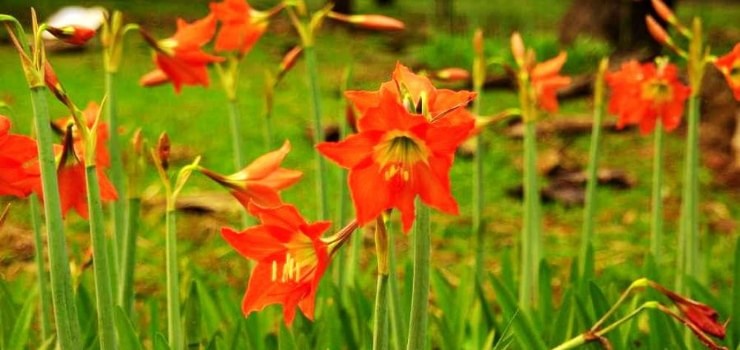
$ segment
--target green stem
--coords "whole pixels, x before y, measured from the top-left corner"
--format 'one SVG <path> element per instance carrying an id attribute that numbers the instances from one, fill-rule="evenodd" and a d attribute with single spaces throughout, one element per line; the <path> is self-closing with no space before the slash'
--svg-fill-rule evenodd
<path id="1" fill-rule="evenodd" d="M 244 165 L 243 155 L 242 153 L 243 147 L 241 133 L 241 116 L 238 105 L 238 101 L 235 99 L 229 99 L 229 114 L 232 136 L 233 160 L 236 171 L 239 171 Z M 241 222 L 243 227 L 247 227 L 249 224 L 249 218 L 246 212 L 242 211 L 241 216 Z"/>
<path id="2" fill-rule="evenodd" d="M 663 201 L 662 196 L 663 174 L 663 160 L 664 134 L 662 122 L 658 122 L 655 127 L 654 154 L 653 180 L 652 197 L 652 209 L 651 232 L 650 250 L 656 264 L 659 264 L 661 257 L 661 250 L 663 231 Z"/>
<path id="3" fill-rule="evenodd" d="M 595 195 L 598 182 L 598 162 L 600 137 L 604 112 L 604 97 L 605 93 L 604 82 L 604 75 L 608 66 L 608 61 L 603 60 L 600 64 L 595 83 L 594 94 L 594 115 L 589 153 L 589 160 L 587 172 L 587 186 L 585 196 L 585 206 L 583 216 L 583 225 L 580 245 L 579 264 L 579 275 L 583 277 L 587 274 L 586 268 L 588 251 L 591 246 L 594 228 L 594 220 L 596 205 L 596 200 Z"/>
<path id="4" fill-rule="evenodd" d="M 382 215 L 377 218 L 375 237 L 376 254 L 378 261 L 378 272 L 374 313 L 373 342 L 373 350 L 389 349 L 389 342 L 388 285 L 389 273 L 388 250 L 389 242 L 384 221 Z"/>
<path id="5" fill-rule="evenodd" d="M 61 349 L 78 349 L 82 347 L 80 335 L 80 329 L 69 267 L 69 259 L 67 255 L 56 170 L 55 158 L 52 147 L 53 143 L 50 126 L 45 87 L 32 87 L 31 91 L 35 128 L 38 139 L 39 164 L 41 173 L 41 181 L 44 195 L 46 224 L 48 235 L 48 251 L 50 263 L 50 273 L 51 289 L 58 343 Z"/>
<path id="6" fill-rule="evenodd" d="M 649 285 L 650 281 L 645 278 L 641 278 L 633 282 L 622 294 L 615 304 L 592 326 L 591 330 L 595 331 L 600 328 L 603 323 L 607 321 L 612 314 L 625 302 L 627 298 L 631 295 L 632 291 L 638 288 L 643 288 Z"/>
<path id="7" fill-rule="evenodd" d="M 395 348 L 396 349 L 400 350 L 404 348 L 403 337 L 407 334 L 406 321 L 403 317 L 400 296 L 401 296 L 398 285 L 398 280 L 395 278 L 389 278 L 388 284 L 389 294 L 390 322 L 393 332 L 393 336 Z M 389 244 L 388 249 L 389 273 L 391 272 L 395 273 L 397 271 L 396 264 L 395 247 L 393 244 Z M 388 238 L 393 242 L 392 238 Z"/>
<path id="8" fill-rule="evenodd" d="M 313 109 L 313 131 L 314 144 L 318 144 L 324 140 L 322 120 L 321 100 L 318 76 L 318 70 L 315 49 L 313 45 L 304 45 L 304 53 Z M 317 217 L 322 218 L 326 218 L 327 211 L 326 178 L 325 162 L 322 156 L 318 152 L 314 152 L 315 156 L 316 170 L 316 179 L 318 207 Z"/>
<path id="9" fill-rule="evenodd" d="M 697 277 L 700 263 L 699 255 L 699 240 L 698 203 L 699 199 L 698 184 L 699 156 L 699 126 L 700 108 L 698 95 L 692 93 L 688 102 L 688 128 L 683 188 L 682 193 L 681 221 L 679 245 L 679 250 L 677 288 L 677 293 L 686 293 L 686 277 Z"/>
<path id="10" fill-rule="evenodd" d="M 118 194 L 118 198 L 111 204 L 111 212 L 113 219 L 113 239 L 115 243 L 111 256 L 112 260 L 112 264 L 116 271 L 120 271 L 121 262 L 117 252 L 122 251 L 123 243 L 127 238 L 126 225 L 126 202 L 125 173 L 123 168 L 122 155 L 120 144 L 120 139 L 118 131 L 119 127 L 117 112 L 117 103 L 115 85 L 115 72 L 106 72 L 105 77 L 105 84 L 107 100 L 106 106 L 106 114 L 110 132 L 108 145 L 110 153 L 110 175 L 111 181 Z"/>
<path id="11" fill-rule="evenodd" d="M 38 281 L 40 301 L 40 307 L 39 314 L 41 329 L 41 339 L 44 341 L 49 339 L 52 333 L 51 318 L 51 297 L 49 290 L 46 271 L 44 261 L 43 244 L 40 211 L 38 199 L 34 193 L 30 197 L 30 214 L 34 233 L 35 255 L 35 261 L 38 273 Z"/>
<path id="12" fill-rule="evenodd" d="M 530 305 L 535 306 L 539 287 L 538 285 L 539 263 L 541 257 L 541 236 L 539 212 L 540 208 L 540 199 L 537 175 L 536 122 L 525 119 L 524 152 L 524 216 L 522 240 L 522 275 L 520 285 L 520 306 Z"/>
<path id="13" fill-rule="evenodd" d="M 111 280 L 108 257 L 107 241 L 105 235 L 104 221 L 97 169 L 95 165 L 85 166 L 86 175 L 85 179 L 87 192 L 88 205 L 90 213 L 90 229 L 94 260 L 94 269 L 96 292 L 96 304 L 98 311 L 98 331 L 101 349 L 116 349 L 116 338 L 114 322 L 114 314 L 113 291 L 111 287 Z"/>
<path id="14" fill-rule="evenodd" d="M 414 236 L 413 274 L 411 304 L 411 309 L 408 340 L 406 349 L 410 350 L 425 349 L 426 344 L 428 321 L 428 304 L 431 262 L 430 210 L 427 206 L 417 200 L 417 213 Z"/>
<path id="15" fill-rule="evenodd" d="M 121 273 L 119 277 L 121 281 L 119 285 L 118 304 L 130 318 L 133 312 L 134 290 L 134 276 L 136 257 L 136 244 L 139 226 L 141 198 L 131 198 L 128 205 L 129 211 L 129 222 L 126 230 L 127 234 L 122 249 Z"/>
<path id="16" fill-rule="evenodd" d="M 482 209 L 484 204 L 483 165 L 484 152 L 481 135 L 483 131 L 482 129 L 475 137 L 475 149 L 473 165 L 473 187 L 472 200 L 473 204 L 472 213 L 472 232 L 475 239 L 476 248 L 475 251 L 475 277 L 482 281 L 484 267 L 484 233 L 482 219 Z M 473 105 L 473 115 L 477 117 L 480 113 L 480 103 L 482 90 L 482 86 L 476 83 L 475 90 L 477 98 Z"/>
<path id="17" fill-rule="evenodd" d="M 172 350 L 183 350 L 182 326 L 180 320 L 180 304 L 177 249 L 176 234 L 176 217 L 173 202 L 171 206 L 169 203 L 166 215 L 166 268 L 168 329 L 168 339 Z"/>

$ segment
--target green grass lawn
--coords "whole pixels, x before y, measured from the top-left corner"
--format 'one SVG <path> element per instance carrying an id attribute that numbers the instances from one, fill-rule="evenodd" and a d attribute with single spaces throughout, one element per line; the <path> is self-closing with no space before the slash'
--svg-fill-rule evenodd
<path id="1" fill-rule="evenodd" d="M 153 67 L 150 50 L 135 34 L 128 37 L 125 56 L 117 82 L 122 131 L 127 139 L 138 127 L 152 144 L 161 132 L 169 133 L 178 168 L 201 154 L 203 166 L 225 173 L 234 172 L 226 100 L 214 71 L 210 88 L 188 87 L 178 96 L 171 87 L 143 88 L 138 85 L 139 77 Z M 396 62 L 438 68 L 457 62 L 469 62 L 469 26 L 456 35 L 442 34 L 434 36 L 427 20 L 433 16 L 415 2 L 398 0 L 398 7 L 382 10 L 401 19 L 412 18 L 421 28 L 411 28 L 410 33 L 390 35 L 351 32 L 331 25 L 321 32 L 317 45 L 325 123 L 338 123 L 344 118 L 344 103 L 340 89 L 343 73 L 351 68 L 350 89 L 376 89 L 381 82 L 388 80 Z M 642 261 L 649 245 L 652 138 L 641 136 L 634 130 L 622 133 L 604 133 L 600 166 L 625 170 L 637 180 L 635 187 L 627 190 L 599 188 L 594 249 L 599 282 L 610 291 L 621 289 L 642 275 Z M 485 131 L 485 182 L 486 264 L 494 274 L 506 269 L 504 257 L 513 255 L 515 272 L 522 213 L 521 201 L 506 194 L 508 189 L 521 184 L 521 140 L 506 137 L 504 125 L 495 125 Z M 208 214 L 182 213 L 180 223 L 182 285 L 196 277 L 212 288 L 231 288 L 227 294 L 236 309 L 246 280 L 248 264 L 232 250 L 220 236 L 220 226 L 238 223 L 239 216 L 234 212 Z M 283 165 L 304 171 L 304 180 L 282 194 L 287 202 L 296 203 L 310 220 L 318 220 L 314 213 L 313 145 L 307 135 L 311 110 L 304 65 L 300 62 L 278 87 L 275 98 L 274 122 L 276 143 L 288 138 L 294 147 Z M 556 51 L 554 29 L 565 8 L 564 2 L 540 0 L 519 1 L 523 6 L 513 6 L 506 0 L 485 1 L 461 1 L 456 5 L 460 15 L 486 29 L 490 54 L 506 59 L 508 35 L 513 28 L 522 31 L 526 40 L 541 41 L 545 52 Z M 299 41 L 285 21 L 279 21 L 244 61 L 238 88 L 243 121 L 244 157 L 250 161 L 266 151 L 262 133 L 264 71 L 276 69 L 283 53 Z M 726 295 L 731 288 L 732 250 L 738 233 L 715 232 L 711 228 L 712 215 L 740 218 L 739 197 L 713 185 L 708 169 L 701 172 L 702 252 L 705 256 L 701 282 L 717 295 Z M 459 157 L 452 170 L 453 192 L 462 210 L 459 217 L 433 213 L 434 267 L 456 275 L 473 265 L 474 246 L 470 237 L 472 161 Z M 162 193 L 155 174 L 150 170 L 143 182 L 146 218 L 139 242 L 140 267 L 137 272 L 138 309 L 144 316 L 149 300 L 164 298 Z M 553 203 L 544 205 L 545 256 L 554 273 L 552 284 L 556 290 L 567 282 L 572 259 L 577 255 L 583 208 Z M 67 91 L 79 105 L 101 100 L 103 92 L 102 60 L 97 42 L 82 52 L 53 52 L 48 56 Z M 673 280 L 684 145 L 683 135 L 679 132 L 667 136 L 666 171 L 666 259 L 662 264 L 665 282 L 671 285 Z M 8 44 L 0 47 L 0 97 L 11 109 L 2 111 L 13 119 L 15 132 L 29 134 L 31 123 L 30 99 L 16 55 Z M 164 2 L 115 2 L 138 18 L 150 19 L 156 11 L 157 17 L 147 25 L 160 37 L 170 34 L 174 23 L 169 17 L 179 15 L 192 19 L 208 11 L 204 1 L 184 7 Z M 711 30 L 727 26 L 740 16 L 740 6 L 688 3 L 680 7 L 680 16 L 703 15 Z M 589 134 L 574 137 L 549 136 L 540 140 L 540 150 L 561 149 L 567 162 L 587 166 Z M 517 99 L 512 91 L 487 91 L 479 98 L 484 116 L 509 108 L 517 106 Z M 87 226 L 73 213 L 69 217 L 72 256 L 79 262 L 88 246 Z M 24 261 L 20 270 L 14 256 L 0 258 L 13 264 L 0 266 L 0 275 L 15 285 L 31 284 L 33 279 L 23 272 L 31 270 L 32 260 Z M 579 62 L 566 68 L 572 74 L 593 70 L 597 57 L 587 48 L 570 58 Z M 362 255 L 363 266 L 360 286 L 368 297 L 374 294 L 374 258 Z M 185 190 L 185 195 L 222 190 L 197 173 Z M 30 231 L 23 202 L 13 203 L 9 224 Z M 338 168 L 330 164 L 329 198 L 339 198 L 343 185 Z M 562 115 L 589 114 L 590 101 L 578 100 L 563 104 Z M 396 235 L 398 254 L 403 262 L 410 256 L 408 238 Z M 67 116 L 63 106 L 50 99 L 52 116 Z M 358 1 L 360 12 L 377 10 L 369 1 Z M 710 36 L 720 48 L 730 46 L 720 38 Z M 10 1 L 7 6 L 15 10 L 26 2 Z M 333 214 L 339 208 L 338 199 L 329 203 Z M 609 49 L 587 43 L 600 53 Z M 391 50 L 400 41 L 405 45 L 400 51 Z M 730 298 L 719 297 L 726 310 Z M 369 248 L 373 241 L 368 235 L 364 241 Z M 13 288 L 19 299 L 23 288 Z M 0 253 L 14 254 L 0 246 Z"/>

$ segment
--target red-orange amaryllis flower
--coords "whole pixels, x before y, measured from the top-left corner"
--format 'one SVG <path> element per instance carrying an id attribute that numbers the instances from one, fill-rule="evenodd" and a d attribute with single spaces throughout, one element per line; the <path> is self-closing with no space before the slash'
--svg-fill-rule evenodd
<path id="1" fill-rule="evenodd" d="M 511 46 L 512 52 L 517 63 L 524 72 L 526 72 L 529 82 L 534 90 L 537 104 L 541 109 L 552 113 L 556 113 L 559 107 L 557 97 L 557 91 L 571 83 L 570 77 L 560 75 L 560 71 L 567 60 L 567 52 L 561 52 L 555 57 L 540 63 L 536 62 L 533 50 L 527 50 L 521 37 L 518 33 L 514 33 L 511 38 Z"/>
<path id="2" fill-rule="evenodd" d="M 734 46 L 732 51 L 726 55 L 721 57 L 716 60 L 715 65 L 724 75 L 728 84 L 732 90 L 736 100 L 740 100 L 740 42 Z"/>
<path id="3" fill-rule="evenodd" d="M 55 144 L 55 152 L 59 161 L 57 168 L 57 176 L 58 180 L 62 214 L 66 217 L 67 212 L 73 208 L 83 219 L 88 219 L 89 213 L 87 202 L 87 192 L 85 178 L 86 174 L 85 170 L 85 166 L 76 150 L 76 143 L 72 134 L 72 128 L 70 125 L 66 130 L 62 147 Z M 116 190 L 105 174 L 103 167 L 99 165 L 96 167 L 99 184 L 101 199 L 104 203 L 116 200 L 118 196 Z M 43 199 L 43 192 L 40 184 L 33 190 Z"/>
<path id="4" fill-rule="evenodd" d="M 39 182 L 39 177 L 38 168 L 33 166 L 37 155 L 37 150 L 35 141 L 28 137 L 10 133 L 11 123 L 9 119 L 0 115 L 0 195 L 10 195 L 20 197 L 26 197 Z"/>
<path id="5" fill-rule="evenodd" d="M 330 244 L 321 239 L 321 234 L 329 228 L 331 222 L 321 221 L 310 224 L 302 217 L 294 206 L 286 204 L 272 208 L 264 208 L 250 203 L 250 211 L 260 219 L 260 224 L 239 232 L 226 228 L 222 228 L 222 235 L 230 245 L 246 258 L 255 260 L 257 264 L 251 274 L 241 308 L 245 316 L 254 311 L 258 311 L 271 304 L 282 304 L 285 323 L 291 325 L 298 307 L 307 318 L 313 319 L 316 293 L 319 282 L 329 264 L 330 252 Z"/>
<path id="6" fill-rule="evenodd" d="M 142 31 L 143 36 L 156 52 L 154 60 L 159 70 L 165 73 L 178 93 L 183 85 L 197 85 L 208 86 L 210 82 L 207 69 L 207 64 L 223 61 L 222 57 L 214 56 L 202 51 L 201 47 L 211 40 L 215 32 L 216 26 L 215 15 L 211 14 L 190 24 L 181 19 L 177 19 L 177 32 L 171 37 L 157 42 L 146 33 Z"/>
<path id="7" fill-rule="evenodd" d="M 222 3 L 210 3 L 211 9 L 217 20 L 221 22 L 221 26 L 215 42 L 215 47 L 216 51 L 236 51 L 242 55 L 249 52 L 266 30 L 268 24 L 267 20 L 255 18 L 253 11 L 248 3 L 244 0 L 224 0 Z"/>
<path id="8" fill-rule="evenodd" d="M 465 108 L 476 96 L 474 92 L 466 91 L 455 91 L 447 89 L 437 89 L 427 77 L 415 74 L 408 68 L 398 62 L 392 75 L 392 80 L 382 83 L 378 91 L 347 91 L 346 96 L 359 111 L 361 118 L 370 107 L 377 107 L 380 103 L 382 94 L 390 94 L 400 103 L 406 103 L 418 113 L 422 113 L 422 95 L 428 110 L 428 114 L 439 123 L 448 125 L 457 124 L 466 124 L 474 122 L 472 114 Z M 407 96 L 407 101 L 403 101 L 403 96 Z"/>
<path id="9" fill-rule="evenodd" d="M 676 66 L 671 64 L 639 63 L 633 60 L 623 64 L 619 71 L 607 73 L 605 78 L 612 92 L 608 107 L 609 112 L 618 116 L 617 128 L 621 128 L 630 124 L 637 124 L 643 134 L 651 133 L 658 118 L 667 132 L 673 130 L 679 125 L 684 108 L 685 101 L 690 93 L 690 88 L 680 82 L 678 78 L 678 70 Z"/>
<path id="10" fill-rule="evenodd" d="M 302 172 L 281 167 L 282 162 L 291 149 L 290 143 L 286 140 L 281 148 L 263 155 L 259 157 L 239 172 L 226 176 L 201 167 L 199 171 L 230 190 L 232 195 L 248 210 L 250 201 L 261 207 L 274 207 L 282 204 L 279 191 L 296 183 L 302 177 Z"/>
<path id="11" fill-rule="evenodd" d="M 389 93 L 381 93 L 378 105 L 367 109 L 358 122 L 358 133 L 336 143 L 327 142 L 317 145 L 318 151 L 341 166 L 349 169 L 349 184 L 358 222 L 362 225 L 374 219 L 386 209 L 397 208 L 401 213 L 404 233 L 410 229 L 415 218 L 414 201 L 417 195 L 428 205 L 444 212 L 457 214 L 458 206 L 450 191 L 449 171 L 454 159 L 455 149 L 467 138 L 475 122 L 445 124 L 429 120 L 423 115 L 411 113 L 398 102 L 396 95 Z"/>

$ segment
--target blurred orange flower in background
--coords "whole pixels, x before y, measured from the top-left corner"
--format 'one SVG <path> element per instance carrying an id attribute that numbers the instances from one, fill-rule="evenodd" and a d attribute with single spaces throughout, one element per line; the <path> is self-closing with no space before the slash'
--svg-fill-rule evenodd
<path id="1" fill-rule="evenodd" d="M 740 42 L 734 46 L 733 50 L 724 56 L 717 59 L 715 66 L 722 72 L 726 79 L 728 84 L 732 90 L 736 100 L 740 100 Z"/>
<path id="2" fill-rule="evenodd" d="M 10 129 L 12 125 L 9 119 L 0 114 L 0 195 L 10 195 L 18 197 L 23 197 L 27 196 L 40 180 L 39 177 L 38 167 L 34 166 L 37 154 L 36 142 L 31 138 L 21 135 L 11 134 Z"/>
<path id="3" fill-rule="evenodd" d="M 690 88 L 679 81 L 678 76 L 678 69 L 675 65 L 667 63 L 658 65 L 651 63 L 641 64 L 633 60 L 623 64 L 619 70 L 615 72 L 607 73 L 605 78 L 612 92 L 608 108 L 609 112 L 619 117 L 617 127 L 622 128 L 630 124 L 639 125 L 640 131 L 644 134 L 650 133 L 654 128 L 659 118 L 666 131 L 671 131 L 678 127 L 684 110 L 684 104 L 690 93 Z"/>
<path id="4" fill-rule="evenodd" d="M 265 20 L 257 20 L 253 14 L 253 10 L 245 0 L 225 0 L 220 3 L 211 3 L 210 7 L 213 14 L 218 21 L 222 23 L 215 42 L 215 47 L 216 51 L 238 51 L 242 56 L 249 51 L 264 33 L 267 28 L 268 22 Z"/>

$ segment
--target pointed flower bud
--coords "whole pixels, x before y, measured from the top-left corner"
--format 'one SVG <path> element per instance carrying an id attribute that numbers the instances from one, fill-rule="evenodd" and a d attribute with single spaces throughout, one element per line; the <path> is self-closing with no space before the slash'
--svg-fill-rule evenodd
<path id="1" fill-rule="evenodd" d="M 399 31 L 405 29 L 405 24 L 397 19 L 391 17 L 380 15 L 371 14 L 367 15 L 345 15 L 333 11 L 328 13 L 327 17 L 343 22 L 352 24 L 365 29 L 381 31 Z"/>
<path id="2" fill-rule="evenodd" d="M 466 70 L 462 68 L 456 67 L 446 68 L 435 72 L 434 76 L 439 80 L 449 82 L 455 82 L 468 81 L 470 78 L 470 73 Z"/>
<path id="3" fill-rule="evenodd" d="M 92 29 L 80 26 L 74 25 L 68 25 L 70 26 L 58 27 L 47 27 L 47 31 L 55 37 L 67 43 L 74 45 L 84 45 L 95 35 L 96 31 Z"/>
<path id="4" fill-rule="evenodd" d="M 157 153 L 156 154 L 161 167 L 163 170 L 167 170 L 169 166 L 169 161 L 171 146 L 169 138 L 167 134 L 163 132 L 159 137 L 156 149 Z"/>
<path id="5" fill-rule="evenodd" d="M 664 20 L 669 23 L 674 24 L 678 23 L 675 15 L 671 9 L 661 0 L 652 0 L 652 5 L 656 13 Z"/>
<path id="6" fill-rule="evenodd" d="M 473 39 L 473 46 L 476 56 L 483 56 L 484 54 L 484 40 L 483 31 L 479 28 L 475 31 Z"/>
<path id="7" fill-rule="evenodd" d="M 291 69 L 296 63 L 302 54 L 303 50 L 301 46 L 295 46 L 288 52 L 284 56 L 281 62 L 280 67 L 281 71 L 287 71 Z"/>
<path id="8" fill-rule="evenodd" d="M 670 42 L 670 37 L 666 31 L 653 17 L 648 15 L 646 18 L 646 22 L 647 28 L 652 37 L 660 44 L 665 45 Z"/>
<path id="9" fill-rule="evenodd" d="M 159 69 L 155 69 L 147 73 L 140 78 L 139 85 L 146 87 L 152 87 L 162 85 L 168 83 L 170 80 L 168 76 L 163 71 Z"/>
<path id="10" fill-rule="evenodd" d="M 511 37 L 511 50 L 514 58 L 516 62 L 520 67 L 524 65 L 525 60 L 526 56 L 526 52 L 523 40 L 521 36 L 518 32 L 514 32 Z"/>
<path id="11" fill-rule="evenodd" d="M 58 77 L 49 62 L 45 60 L 44 65 L 44 80 L 47 87 L 55 96 L 59 101 L 68 106 L 72 103 L 58 79 Z"/>

